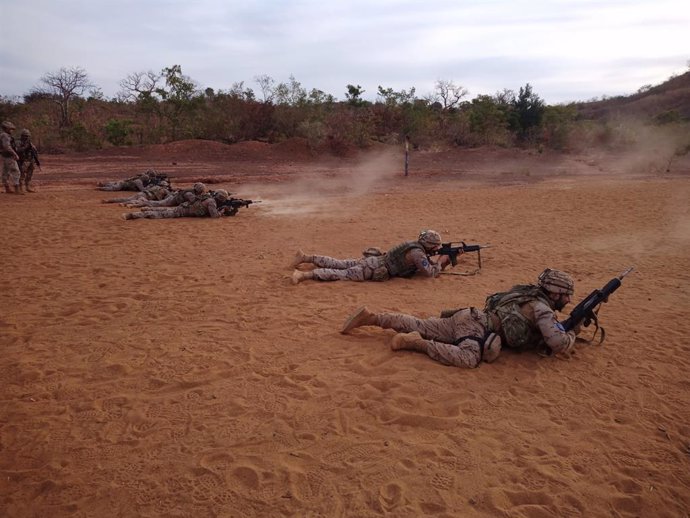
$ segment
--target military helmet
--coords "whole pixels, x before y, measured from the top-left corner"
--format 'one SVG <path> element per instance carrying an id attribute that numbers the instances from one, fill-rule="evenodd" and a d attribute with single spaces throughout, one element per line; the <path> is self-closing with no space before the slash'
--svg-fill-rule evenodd
<path id="1" fill-rule="evenodd" d="M 203 194 L 206 190 L 206 185 L 200 182 L 198 182 L 193 185 L 193 189 L 194 193 L 198 195 Z"/>
<path id="2" fill-rule="evenodd" d="M 573 295 L 574 291 L 574 279 L 568 274 L 558 270 L 547 268 L 538 276 L 538 285 L 550 293 Z"/>
<path id="3" fill-rule="evenodd" d="M 30 138 L 31 136 L 31 132 L 27 129 L 23 129 L 20 134 L 21 137 L 25 137 Z"/>
<path id="4" fill-rule="evenodd" d="M 226 190 L 220 189 L 214 191 L 214 198 L 218 198 L 221 202 L 225 201 L 229 198 L 229 194 Z"/>
<path id="5" fill-rule="evenodd" d="M 424 230 L 419 233 L 418 239 L 419 243 L 426 249 L 430 249 L 434 247 L 442 244 L 441 235 L 437 232 L 433 230 Z"/>
<path id="6" fill-rule="evenodd" d="M 0 125 L 4 130 L 15 130 L 16 128 L 16 126 L 12 123 L 8 121 L 3 121 Z"/>

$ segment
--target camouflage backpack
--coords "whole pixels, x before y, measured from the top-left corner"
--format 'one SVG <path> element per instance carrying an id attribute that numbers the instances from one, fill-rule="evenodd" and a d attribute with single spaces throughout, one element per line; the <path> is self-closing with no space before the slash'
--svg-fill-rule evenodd
<path id="1" fill-rule="evenodd" d="M 551 306 L 551 302 L 540 287 L 533 285 L 518 285 L 505 292 L 494 293 L 486 298 L 484 312 L 498 316 L 505 345 L 512 348 L 521 349 L 538 345 L 542 340 L 542 335 L 536 327 L 521 311 L 521 306 L 526 303 L 537 300 Z"/>

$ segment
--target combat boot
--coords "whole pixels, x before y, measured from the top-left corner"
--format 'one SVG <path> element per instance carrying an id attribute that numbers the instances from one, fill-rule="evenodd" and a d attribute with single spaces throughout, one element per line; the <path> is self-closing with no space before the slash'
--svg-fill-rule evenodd
<path id="1" fill-rule="evenodd" d="M 13 192 L 10 187 L 8 183 L 4 183 L 3 185 L 5 190 L 5 193 L 12 194 Z"/>
<path id="2" fill-rule="evenodd" d="M 428 349 L 428 341 L 423 338 L 417 331 L 409 333 L 398 333 L 392 338 L 390 346 L 392 350 L 396 351 L 399 350 L 411 350 L 426 353 Z"/>
<path id="3" fill-rule="evenodd" d="M 364 306 L 359 308 L 356 312 L 347 319 L 340 332 L 343 334 L 349 333 L 352 329 L 363 326 L 372 325 L 377 325 L 377 314 L 370 311 Z"/>
<path id="4" fill-rule="evenodd" d="M 16 186 L 15 184 L 15 189 L 14 194 L 19 195 L 24 195 L 25 193 L 23 192 L 21 184 L 17 184 Z"/>
<path id="5" fill-rule="evenodd" d="M 310 271 L 305 271 L 295 270 L 292 275 L 292 283 L 297 284 L 305 280 L 309 280 L 314 279 L 314 274 Z"/>
<path id="6" fill-rule="evenodd" d="M 484 343 L 483 354 L 482 360 L 485 362 L 490 363 L 496 360 L 500 353 L 502 346 L 502 341 L 500 336 L 496 333 L 491 333 L 487 338 Z"/>
<path id="7" fill-rule="evenodd" d="M 299 250 L 295 255 L 291 262 L 289 266 L 293 268 L 297 268 L 300 264 L 304 263 L 308 263 L 312 262 L 310 257 L 304 254 L 303 250 Z"/>
<path id="8" fill-rule="evenodd" d="M 36 191 L 30 185 L 28 181 L 25 186 L 25 189 L 27 193 L 35 193 Z"/>

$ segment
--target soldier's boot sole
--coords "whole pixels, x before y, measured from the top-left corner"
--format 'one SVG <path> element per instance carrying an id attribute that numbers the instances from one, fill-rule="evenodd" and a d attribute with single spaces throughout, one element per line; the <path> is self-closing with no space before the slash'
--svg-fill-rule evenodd
<path id="1" fill-rule="evenodd" d="M 292 275 L 291 279 L 292 283 L 296 285 L 305 280 L 313 279 L 313 273 L 311 272 L 304 272 L 299 270 L 295 270 Z"/>
<path id="2" fill-rule="evenodd" d="M 289 265 L 293 269 L 298 267 L 301 263 L 307 262 L 306 257 L 303 251 L 299 250 L 295 255 L 291 261 Z"/>
<path id="3" fill-rule="evenodd" d="M 367 325 L 376 325 L 376 315 L 368 310 L 366 306 L 362 306 L 352 315 L 346 320 L 340 332 L 342 334 L 348 334 L 353 329 Z"/>

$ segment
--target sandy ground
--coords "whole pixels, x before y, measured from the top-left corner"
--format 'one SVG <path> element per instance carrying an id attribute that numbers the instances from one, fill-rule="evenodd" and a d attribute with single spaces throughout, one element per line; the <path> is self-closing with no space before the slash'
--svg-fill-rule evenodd
<path id="1" fill-rule="evenodd" d="M 0 515 L 11 517 L 190 517 L 341 516 L 670 517 L 690 517 L 690 320 L 690 168 L 665 175 L 653 170 L 604 167 L 597 158 L 511 157 L 478 153 L 415 155 L 410 178 L 403 178 L 386 156 L 327 161 L 229 157 L 184 163 L 134 150 L 129 156 L 101 155 L 44 156 L 38 193 L 22 197 L 0 195 L 3 277 L 0 301 Z M 506 353 L 496 362 L 470 371 L 443 366 L 420 354 L 389 350 L 390 331 L 365 327 L 345 337 L 338 332 L 345 318 L 359 306 L 431 317 L 447 307 L 482 306 L 487 294 L 533 280 L 545 266 L 567 270 L 577 279 L 576 301 L 630 266 L 637 268 L 599 313 L 608 335 L 603 346 L 581 345 L 572 360 Z M 416 236 L 423 227 L 439 230 L 448 239 L 493 245 L 483 252 L 481 274 L 371 283 L 290 283 L 288 263 L 297 249 L 341 257 L 357 256 L 367 246 L 387 247 Z M 207 177 L 243 197 L 263 200 L 231 218 L 123 221 L 124 208 L 99 202 L 110 194 L 94 190 L 94 179 L 118 179 L 146 168 L 169 169 L 183 183 Z M 467 255 L 454 272 L 474 268 L 475 257 Z"/>

